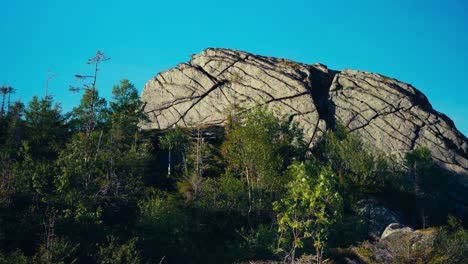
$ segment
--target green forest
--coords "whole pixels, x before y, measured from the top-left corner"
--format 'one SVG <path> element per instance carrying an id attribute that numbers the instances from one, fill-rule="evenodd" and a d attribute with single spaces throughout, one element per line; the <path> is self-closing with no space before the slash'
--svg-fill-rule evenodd
<path id="1" fill-rule="evenodd" d="M 13 90 L 3 86 L 0 122 L 0 263 L 233 263 L 271 261 L 291 263 L 382 263 L 378 254 L 384 254 L 395 263 L 468 263 L 468 234 L 461 221 L 449 212 L 446 198 L 448 175 L 434 163 L 428 150 L 420 146 L 406 155 L 404 164 L 399 163 L 390 155 L 373 151 L 354 134 L 349 132 L 338 121 L 311 150 L 302 137 L 303 131 L 292 121 L 258 106 L 247 111 L 234 104 L 226 114 L 227 124 L 215 133 L 203 126 L 188 128 L 175 127 L 168 131 L 140 131 L 139 124 L 147 119 L 137 90 L 131 82 L 124 80 L 114 87 L 110 102 L 99 96 L 95 82 L 75 89 L 82 95 L 80 104 L 66 113 L 52 96 L 34 97 L 28 102 L 10 102 L 9 95 Z M 388 241 L 384 244 L 369 234 L 368 227 L 356 205 L 371 198 L 401 212 L 408 225 L 432 234 L 433 240 L 419 247 L 400 248 L 402 241 Z"/>

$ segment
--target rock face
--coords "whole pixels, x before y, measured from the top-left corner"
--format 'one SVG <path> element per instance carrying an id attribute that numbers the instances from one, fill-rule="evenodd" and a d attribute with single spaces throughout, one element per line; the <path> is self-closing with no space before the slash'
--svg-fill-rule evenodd
<path id="1" fill-rule="evenodd" d="M 357 212 L 363 221 L 364 227 L 365 227 L 366 237 L 374 235 L 377 236 L 381 236 L 382 234 L 390 224 L 395 223 L 399 224 L 403 222 L 401 215 L 397 212 L 381 204 L 377 199 L 370 199 L 362 200 L 358 202 L 356 206 Z"/>
<path id="2" fill-rule="evenodd" d="M 223 123 L 229 110 L 236 104 L 247 108 L 257 105 L 265 105 L 269 109 L 292 118 L 300 124 L 304 130 L 307 140 L 311 141 L 318 139 L 327 128 L 327 121 L 321 116 L 318 108 L 326 106 L 321 104 L 321 99 L 313 96 L 326 96 L 328 87 L 331 83 L 334 72 L 328 70 L 325 66 L 300 64 L 288 60 L 264 57 L 226 49 L 207 49 L 199 55 L 193 56 L 191 62 L 180 64 L 174 68 L 159 74 L 147 83 L 140 98 L 147 104 L 145 108 L 151 118 L 151 122 L 143 125 L 143 129 L 164 129 L 176 126 L 218 125 Z"/>
<path id="3" fill-rule="evenodd" d="M 281 116 L 285 116 L 299 123 L 310 146 L 319 140 L 326 130 L 333 127 L 337 121 L 346 125 L 352 132 L 360 134 L 361 138 L 370 145 L 381 151 L 392 154 L 401 160 L 407 152 L 418 146 L 424 146 L 428 148 L 439 165 L 454 173 L 451 194 L 452 198 L 460 208 L 468 208 L 467 196 L 468 192 L 468 139 L 456 129 L 453 122 L 446 116 L 434 110 L 425 96 L 411 85 L 377 74 L 353 70 L 334 71 L 321 64 L 309 65 L 282 59 L 260 56 L 244 52 L 226 49 L 207 49 L 197 55 L 193 55 L 190 61 L 157 75 L 146 84 L 141 97 L 146 104 L 145 111 L 149 114 L 150 122 L 141 125 L 143 129 L 165 129 L 175 126 L 191 127 L 201 125 L 207 126 L 223 124 L 227 114 L 235 104 L 247 109 L 257 105 L 263 105 Z"/>
<path id="4" fill-rule="evenodd" d="M 329 106 L 335 117 L 340 120 L 352 131 L 358 132 L 363 140 L 380 149 L 403 158 L 405 153 L 413 149 L 417 146 L 424 146 L 430 149 L 434 159 L 449 170 L 463 174 L 467 174 L 468 164 L 468 139 L 458 131 L 451 120 L 446 116 L 432 109 L 431 105 L 423 94 L 410 85 L 381 75 L 353 70 L 343 70 L 335 76 L 329 91 L 330 101 Z"/>

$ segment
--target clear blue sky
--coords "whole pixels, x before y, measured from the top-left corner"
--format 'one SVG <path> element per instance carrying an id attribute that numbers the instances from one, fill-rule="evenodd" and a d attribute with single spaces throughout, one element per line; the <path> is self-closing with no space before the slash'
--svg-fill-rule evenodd
<path id="1" fill-rule="evenodd" d="M 0 0 L 0 85 L 5 82 L 19 90 L 15 98 L 27 102 L 34 95 L 43 95 L 47 69 L 59 75 L 50 82 L 49 89 L 67 111 L 77 104 L 80 95 L 68 93 L 68 86 L 77 84 L 73 78 L 73 74 L 86 74 L 92 72 L 85 60 L 95 55 L 96 50 L 101 50 L 113 59 L 103 64 L 98 81 L 98 87 L 103 95 L 110 97 L 112 86 L 125 77 L 133 82 L 141 91 L 145 83 L 159 72 L 188 60 L 191 53 L 198 53 L 206 47 L 223 47 L 243 50 L 269 56 L 283 57 L 306 63 L 322 62 L 333 69 L 352 68 L 380 73 L 412 84 L 426 94 L 435 109 L 444 113 L 453 119 L 458 129 L 468 136 L 468 2 L 464 0 L 413 0 L 315 1 L 311 0 L 295 1 L 254 0 L 244 1 L 156 1 L 40 0 Z"/>

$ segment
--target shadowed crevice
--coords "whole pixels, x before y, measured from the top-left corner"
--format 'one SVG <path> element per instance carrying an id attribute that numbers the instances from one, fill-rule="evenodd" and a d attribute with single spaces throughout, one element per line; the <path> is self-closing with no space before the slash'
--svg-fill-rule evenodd
<path id="1" fill-rule="evenodd" d="M 333 80 L 338 72 L 331 70 L 321 71 L 312 65 L 308 67 L 310 72 L 308 79 L 309 87 L 307 87 L 312 97 L 320 119 L 325 121 L 326 125 L 326 129 L 330 129 L 334 130 L 336 126 L 335 111 L 334 103 L 330 99 L 329 93 Z"/>

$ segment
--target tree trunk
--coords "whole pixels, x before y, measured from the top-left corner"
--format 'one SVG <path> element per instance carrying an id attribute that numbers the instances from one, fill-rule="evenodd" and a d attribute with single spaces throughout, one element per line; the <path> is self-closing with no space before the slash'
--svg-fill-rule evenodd
<path id="1" fill-rule="evenodd" d="M 10 104 L 11 94 L 11 90 L 8 94 L 8 98 L 7 109 L 8 113 L 10 109 Z"/>
<path id="2" fill-rule="evenodd" d="M 316 247 L 316 248 L 317 264 L 321 264 L 322 262 L 321 249 L 318 247 Z"/>
<path id="3" fill-rule="evenodd" d="M 168 176 L 172 175 L 171 174 L 171 147 L 169 147 L 168 156 Z"/>
<path id="4" fill-rule="evenodd" d="M 248 192 L 249 206 L 248 215 L 250 215 L 252 208 L 252 199 L 251 184 L 249 175 L 249 171 L 248 167 L 245 168 L 246 172 L 246 176 L 248 188 Z"/>
<path id="5" fill-rule="evenodd" d="M 184 167 L 184 171 L 185 175 L 188 175 L 188 170 L 187 159 L 185 155 L 185 153 L 183 150 L 182 155 L 182 159 Z"/>
<path id="6" fill-rule="evenodd" d="M 295 262 L 295 256 L 296 244 L 294 241 L 294 245 L 292 250 L 291 253 L 290 258 L 291 256 L 291 264 L 294 264 Z"/>
<path id="7" fill-rule="evenodd" d="M 5 98 L 5 93 L 3 93 L 2 96 L 2 102 L 1 111 L 1 115 L 5 114 L 4 113 Z"/>

